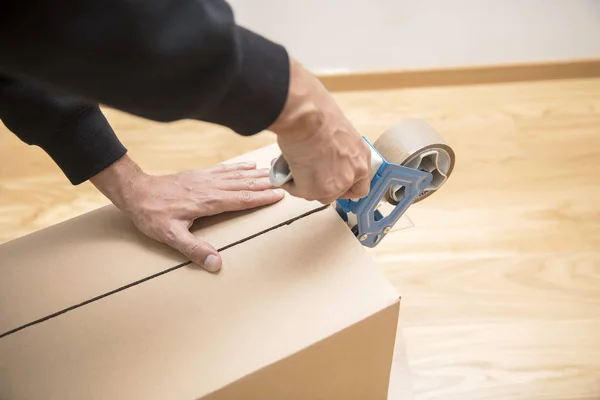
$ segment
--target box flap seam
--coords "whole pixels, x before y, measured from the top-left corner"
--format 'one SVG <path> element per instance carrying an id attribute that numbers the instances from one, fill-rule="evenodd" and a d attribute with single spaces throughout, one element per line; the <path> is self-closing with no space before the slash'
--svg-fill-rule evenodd
<path id="1" fill-rule="evenodd" d="M 191 264 L 189 260 L 154 274 L 132 282 L 74 305 L 68 307 L 12 329 L 0 334 L 0 339 L 51 319 L 59 316 L 68 312 L 84 306 L 133 287 Z M 261 231 L 231 243 L 218 249 L 219 253 L 223 251 L 253 239 L 257 237 L 284 226 L 289 225 L 298 220 L 306 217 L 310 215 L 324 210 L 330 207 L 329 205 L 324 205 L 290 219 Z"/>

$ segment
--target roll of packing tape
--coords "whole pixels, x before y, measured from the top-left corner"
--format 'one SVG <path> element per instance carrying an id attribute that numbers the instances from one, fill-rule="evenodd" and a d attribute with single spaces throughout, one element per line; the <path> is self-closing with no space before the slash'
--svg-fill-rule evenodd
<path id="1" fill-rule="evenodd" d="M 405 120 L 391 127 L 378 138 L 373 144 L 386 161 L 431 173 L 433 177 L 432 183 L 421 194 L 414 202 L 420 201 L 428 197 L 440 188 L 449 178 L 454 168 L 455 162 L 455 153 L 442 137 L 428 124 L 421 120 Z M 392 186 L 385 198 L 391 203 L 396 205 L 401 198 L 404 188 L 400 186 Z"/>

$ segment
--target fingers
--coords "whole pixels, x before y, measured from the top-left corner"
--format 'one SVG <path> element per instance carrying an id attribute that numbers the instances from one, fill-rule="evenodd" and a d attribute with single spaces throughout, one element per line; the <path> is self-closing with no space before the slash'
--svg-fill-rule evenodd
<path id="1" fill-rule="evenodd" d="M 275 188 L 270 181 L 269 176 L 269 169 L 256 169 L 254 170 L 238 170 L 218 175 L 217 187 L 221 190 L 232 191 L 246 190 L 259 191 Z"/>
<path id="2" fill-rule="evenodd" d="M 369 195 L 371 182 L 369 176 L 365 176 L 353 182 L 350 180 L 345 180 L 351 183 L 343 183 L 345 179 L 336 182 L 332 180 L 318 179 L 313 179 L 312 188 L 303 187 L 304 191 L 294 182 L 289 182 L 281 186 L 294 197 L 301 197 L 310 201 L 317 201 L 323 204 L 330 204 L 339 199 L 360 199 Z"/>
<path id="3" fill-rule="evenodd" d="M 345 193 L 338 198 L 345 199 L 351 199 L 362 198 L 366 197 L 369 193 L 370 189 L 370 181 L 368 177 L 362 179 L 357 182 Z"/>
<path id="4" fill-rule="evenodd" d="M 218 188 L 225 191 L 239 191 L 243 190 L 254 191 L 262 191 L 275 188 L 270 181 L 268 177 L 264 178 L 260 178 L 258 179 L 250 178 L 235 180 L 226 180 L 218 182 Z"/>
<path id="5" fill-rule="evenodd" d="M 319 202 L 324 205 L 330 204 L 336 201 L 340 197 L 333 196 L 317 198 L 317 197 L 311 195 L 307 195 L 299 190 L 297 188 L 294 184 L 286 184 L 281 188 L 284 188 L 290 195 L 294 197 L 303 198 L 309 201 L 315 201 Z"/>
<path id="6" fill-rule="evenodd" d="M 281 200 L 285 196 L 285 191 L 281 189 L 267 189 L 269 190 L 253 191 L 246 190 L 232 191 L 224 191 L 220 193 L 221 200 L 219 206 L 219 212 L 223 212 L 238 211 L 255 208 L 275 203 Z"/>
<path id="7" fill-rule="evenodd" d="M 248 178 L 254 178 L 269 177 L 269 170 L 263 168 L 261 169 L 253 169 L 245 170 L 241 169 L 219 173 L 217 177 L 214 177 L 222 180 L 236 180 Z"/>
<path id="8" fill-rule="evenodd" d="M 249 161 L 250 162 L 229 163 L 225 163 L 216 165 L 208 169 L 208 172 L 218 174 L 225 173 L 233 171 L 242 170 L 249 170 L 256 169 L 256 163 Z"/>
<path id="9" fill-rule="evenodd" d="M 208 243 L 195 237 L 184 225 L 178 226 L 168 235 L 169 237 L 166 241 L 168 245 L 179 251 L 193 263 L 205 269 L 210 272 L 216 272 L 220 270 L 222 265 L 222 260 L 216 249 Z"/>

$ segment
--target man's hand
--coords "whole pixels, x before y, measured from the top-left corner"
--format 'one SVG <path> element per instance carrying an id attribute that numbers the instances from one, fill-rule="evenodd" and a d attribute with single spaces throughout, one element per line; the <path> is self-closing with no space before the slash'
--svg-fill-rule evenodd
<path id="1" fill-rule="evenodd" d="M 345 117 L 329 93 L 319 80 L 292 59 L 290 88 L 286 104 L 281 114 L 269 129 L 278 135 L 278 143 L 293 175 L 293 181 L 282 186 L 292 195 L 310 200 L 317 200 L 323 203 L 329 203 L 339 198 L 361 198 L 369 193 L 369 185 L 370 149 L 360 135 Z"/>
<path id="2" fill-rule="evenodd" d="M 189 230 L 195 219 L 230 211 L 244 210 L 274 203 L 282 199 L 284 195 L 283 189 L 273 189 L 268 178 L 268 170 L 258 170 L 253 163 L 223 164 L 208 169 L 192 170 L 165 176 L 152 176 L 143 172 L 128 156 L 125 156 L 89 180 L 121 210 L 128 215 L 138 229 L 151 238 L 174 248 L 186 256 L 189 260 L 211 272 L 216 272 L 221 268 L 222 260 L 216 249 L 208 243 L 195 237 Z"/>

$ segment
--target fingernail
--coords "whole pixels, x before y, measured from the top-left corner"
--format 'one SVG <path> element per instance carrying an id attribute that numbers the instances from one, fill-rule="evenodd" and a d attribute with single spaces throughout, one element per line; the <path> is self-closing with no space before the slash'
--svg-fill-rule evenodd
<path id="1" fill-rule="evenodd" d="M 285 192 L 283 189 L 277 188 L 279 189 L 273 189 L 273 192 L 278 196 L 282 196 L 286 193 Z"/>
<path id="2" fill-rule="evenodd" d="M 219 270 L 218 259 L 214 254 L 209 254 L 204 261 L 203 266 L 205 269 L 211 272 L 215 272 Z"/>

